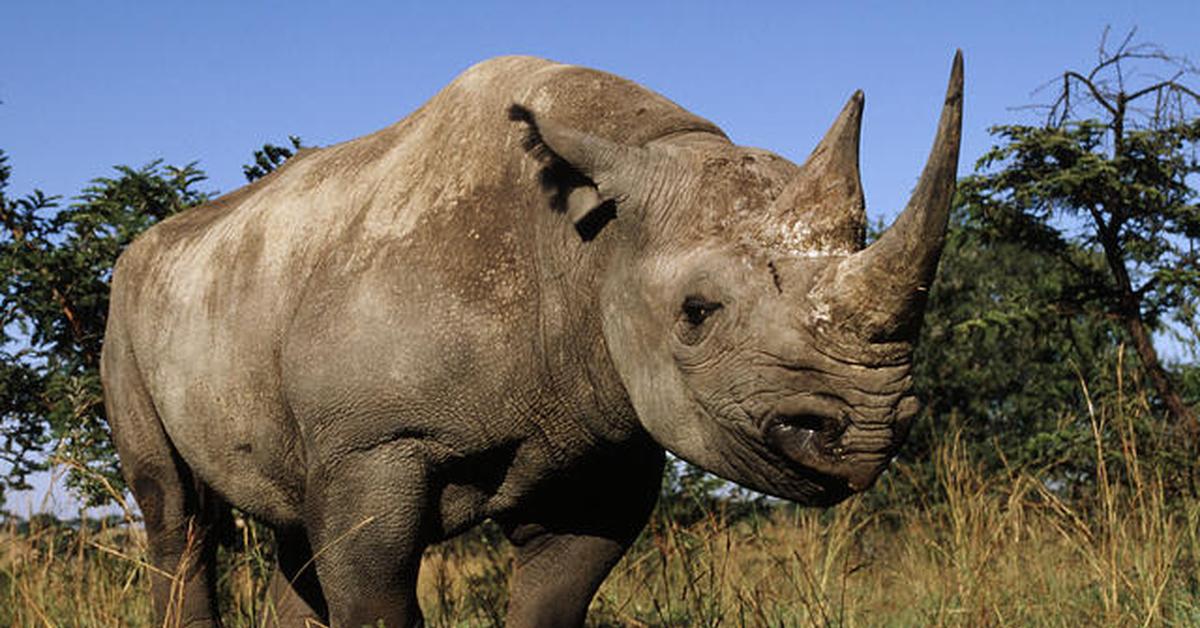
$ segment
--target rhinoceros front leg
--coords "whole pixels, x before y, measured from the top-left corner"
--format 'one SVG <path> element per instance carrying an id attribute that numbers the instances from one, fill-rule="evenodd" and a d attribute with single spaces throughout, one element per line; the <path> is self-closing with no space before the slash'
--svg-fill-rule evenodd
<path id="1" fill-rule="evenodd" d="M 583 625 L 588 606 L 602 582 L 643 528 L 658 496 L 664 459 L 662 449 L 648 445 L 607 457 L 579 473 L 555 483 L 555 489 L 544 494 L 537 504 L 514 520 L 503 521 L 506 533 L 515 547 L 513 574 L 511 580 L 507 625 L 515 628 L 577 626 Z"/>
<path id="2" fill-rule="evenodd" d="M 422 533 L 427 507 L 426 473 L 419 454 L 401 442 L 360 453 L 310 471 L 309 490 L 306 501 L 308 533 L 331 625 L 336 628 L 380 625 L 399 628 L 424 625 L 416 594 L 417 579 L 420 557 L 426 543 Z"/>

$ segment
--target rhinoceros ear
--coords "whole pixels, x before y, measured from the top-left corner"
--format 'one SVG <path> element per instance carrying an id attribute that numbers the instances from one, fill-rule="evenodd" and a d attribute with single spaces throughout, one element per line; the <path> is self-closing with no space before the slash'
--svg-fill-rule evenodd
<path id="1" fill-rule="evenodd" d="M 643 149 L 625 146 L 545 120 L 541 120 L 528 108 L 514 104 L 509 111 L 509 118 L 527 124 L 523 147 L 546 165 L 541 174 L 541 185 L 555 192 L 552 202 L 556 210 L 565 213 L 583 240 L 592 240 L 607 223 L 616 217 L 617 204 L 630 196 L 630 170 L 645 159 Z"/>
<path id="2" fill-rule="evenodd" d="M 587 184 L 572 189 L 567 198 L 565 212 L 582 239 L 586 241 L 592 240 L 609 221 L 616 217 L 616 203 L 611 199 L 604 199 L 593 185 Z"/>

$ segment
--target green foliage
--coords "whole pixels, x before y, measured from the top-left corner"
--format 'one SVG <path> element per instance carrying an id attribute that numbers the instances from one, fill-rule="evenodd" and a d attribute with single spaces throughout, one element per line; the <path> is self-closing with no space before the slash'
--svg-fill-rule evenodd
<path id="1" fill-rule="evenodd" d="M 928 461 L 929 444 L 953 417 L 962 427 L 967 441 L 976 444 L 981 460 L 995 472 L 1006 464 L 1027 465 L 1060 458 L 1088 460 L 1090 428 L 1076 419 L 1086 410 L 1080 381 L 1102 381 L 1101 372 L 1117 346 L 1118 331 L 1106 317 L 1069 303 L 1075 294 L 1070 269 L 1058 258 L 1017 243 L 992 241 L 986 237 L 986 227 L 970 206 L 958 204 L 953 213 L 937 281 L 932 289 L 914 363 L 914 386 L 926 404 L 912 441 L 902 454 L 910 461 Z M 1080 264 L 1100 263 L 1084 251 L 1074 250 Z M 1051 443 L 1042 438 L 1047 433 L 1060 437 Z"/>
<path id="2" fill-rule="evenodd" d="M 998 126 L 991 130 L 1001 141 L 980 159 L 977 166 L 984 173 L 963 180 L 962 186 L 967 202 L 979 209 L 990 237 L 1062 259 L 1073 272 L 1070 278 L 1079 293 L 1073 300 L 1097 305 L 1112 313 L 1122 313 L 1122 289 L 1117 278 L 1102 265 L 1081 263 L 1080 254 L 1105 254 L 1105 239 L 1112 239 L 1114 251 L 1131 275 L 1133 292 L 1141 298 L 1140 314 L 1149 325 L 1157 325 L 1164 315 L 1180 313 L 1184 304 L 1195 304 L 1200 296 L 1200 262 L 1195 254 L 1200 235 L 1200 210 L 1188 178 L 1200 173 L 1200 164 L 1194 159 L 1200 135 L 1200 118 L 1125 133 L 1120 154 L 1111 154 L 1111 124 L 1097 120 L 1072 121 L 1058 127 Z"/>
<path id="3" fill-rule="evenodd" d="M 94 179 L 69 207 L 60 210 L 56 199 L 37 191 L 21 199 L 0 198 L 0 263 L 4 298 L 3 351 L 0 355 L 0 426 L 4 439 L 3 458 L 11 467 L 0 485 L 0 498 L 5 488 L 23 488 L 28 474 L 47 467 L 46 452 L 76 465 L 67 481 L 93 503 L 109 499 L 101 477 L 119 485 L 115 456 L 107 431 L 99 379 L 99 361 L 108 304 L 108 282 L 117 256 L 138 234 L 157 221 L 208 199 L 196 186 L 206 178 L 192 163 L 177 168 L 157 161 L 138 169 L 118 165 L 115 176 Z M 6 188 L 10 172 L 6 164 L 0 172 L 0 194 Z"/>
<path id="4" fill-rule="evenodd" d="M 1190 64 L 1151 46 L 1131 44 L 1132 32 L 1114 52 L 1101 48 L 1100 62 L 1089 73 L 1063 72 L 1061 89 L 1044 125 L 1001 125 L 990 129 L 999 142 L 977 161 L 976 174 L 960 181 L 960 198 L 978 246 L 1009 253 L 993 262 L 1020 276 L 1027 289 L 1020 294 L 998 285 L 995 303 L 978 302 L 981 330 L 1010 330 L 1013 315 L 1030 323 L 1038 349 L 1056 352 L 1069 362 L 1076 378 L 1036 369 L 1018 374 L 1041 395 L 1033 397 L 1042 408 L 1079 411 L 1060 404 L 1061 396 L 1046 388 L 1040 376 L 1057 376 L 1059 382 L 1089 380 L 1089 370 L 1115 371 L 1125 366 L 1117 347 L 1128 344 L 1133 365 L 1151 392 L 1150 401 L 1160 412 L 1159 430 L 1174 430 L 1177 448 L 1200 448 L 1200 427 L 1193 407 L 1198 398 L 1160 360 L 1153 333 L 1166 331 L 1168 321 L 1185 330 L 1196 330 L 1196 309 L 1200 301 L 1200 203 L 1194 184 L 1200 173 L 1200 96 L 1180 80 L 1197 73 Z M 1039 352 L 1010 335 L 993 356 L 1020 368 Z M 1132 85 L 1127 78 L 1159 75 L 1173 78 Z M 1060 443 L 1047 436 L 1037 441 L 1054 449 Z M 1024 392 L 1013 390 L 1010 398 L 1019 405 Z M 1061 436 L 1061 430 L 1047 430 L 1047 435 Z"/>
<path id="5" fill-rule="evenodd" d="M 292 148 L 278 146 L 268 143 L 264 144 L 261 149 L 254 151 L 254 164 L 243 165 L 243 173 L 248 183 L 252 182 L 269 174 L 278 168 L 288 159 L 294 155 L 294 151 L 298 151 L 303 148 L 301 139 L 293 134 L 287 137 Z"/>
<path id="6" fill-rule="evenodd" d="M 1131 61 L 1174 62 L 1154 49 L 1129 46 L 1127 41 L 1088 75 L 1065 72 L 1063 90 L 1045 126 L 1005 125 L 991 129 L 999 143 L 979 159 L 976 174 L 961 180 L 938 276 L 931 292 L 914 367 L 914 386 L 928 403 L 902 456 L 906 470 L 929 483 L 931 446 L 950 425 L 962 432 L 966 445 L 991 475 L 1038 467 L 1052 486 L 1070 492 L 1093 490 L 1101 468 L 1094 452 L 1097 438 L 1114 457 L 1131 455 L 1121 444 L 1133 434 L 1150 445 L 1141 456 L 1167 472 L 1164 479 L 1173 491 L 1189 484 L 1195 464 L 1163 416 L 1177 417 L 1167 398 L 1200 399 L 1194 365 L 1175 365 L 1166 373 L 1148 334 L 1172 320 L 1183 331 L 1175 340 L 1196 350 L 1200 220 L 1194 177 L 1200 172 L 1196 157 L 1200 123 L 1187 99 L 1195 95 L 1172 80 L 1134 90 L 1105 74 Z M 1138 420 L 1122 427 L 1096 422 L 1095 406 L 1124 407 L 1132 403 L 1152 407 L 1156 412 L 1125 412 Z M 1159 96 L 1157 109 L 1144 113 L 1129 105 L 1138 94 Z M 1090 102 L 1099 118 L 1081 117 L 1080 102 Z"/>
<path id="7" fill-rule="evenodd" d="M 7 473 L 0 480 L 0 504 L 8 488 L 28 488 L 27 475 L 48 468 L 48 455 L 71 466 L 66 480 L 92 505 L 110 501 L 113 487 L 122 486 L 104 412 L 99 363 L 108 306 L 109 283 L 116 258 L 133 239 L 154 224 L 174 214 L 207 201 L 213 194 L 197 188 L 207 177 L 194 163 L 174 167 L 157 160 L 140 168 L 117 166 L 113 176 L 94 179 L 68 207 L 60 208 L 59 199 L 36 191 L 20 199 L 4 195 L 12 170 L 0 150 L 0 290 L 4 294 L 0 346 L 0 460 L 7 464 Z M 250 181 L 276 170 L 294 152 L 268 143 L 254 153 L 255 163 L 242 168 Z M 290 136 L 292 147 L 300 149 L 300 139 Z"/>

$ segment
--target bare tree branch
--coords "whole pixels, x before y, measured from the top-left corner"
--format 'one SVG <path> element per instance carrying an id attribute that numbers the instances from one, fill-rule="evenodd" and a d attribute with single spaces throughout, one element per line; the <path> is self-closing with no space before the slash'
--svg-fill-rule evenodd
<path id="1" fill-rule="evenodd" d="M 1117 115 L 1117 109 L 1108 100 L 1091 79 L 1080 74 L 1074 71 L 1068 71 L 1064 73 L 1065 92 L 1069 90 L 1069 81 L 1073 78 L 1085 85 L 1091 92 L 1095 101 L 1106 109 L 1112 115 Z"/>
<path id="2" fill-rule="evenodd" d="M 1172 92 L 1177 92 L 1185 94 L 1191 97 L 1200 104 L 1200 95 L 1187 87 L 1172 80 L 1168 80 L 1149 86 L 1131 94 L 1126 97 L 1129 102 L 1140 98 L 1149 93 L 1161 90 Z M 1180 76 L 1184 73 L 1179 73 Z"/>

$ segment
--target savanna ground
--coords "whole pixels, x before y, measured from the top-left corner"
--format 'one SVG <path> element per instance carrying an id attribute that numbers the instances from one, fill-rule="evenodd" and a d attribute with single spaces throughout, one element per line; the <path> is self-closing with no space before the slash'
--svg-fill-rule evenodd
<path id="1" fill-rule="evenodd" d="M 691 513 L 683 519 L 661 510 L 597 595 L 587 623 L 593 626 L 822 626 L 1031 625 L 1200 626 L 1200 503 L 1192 493 L 1172 488 L 1165 469 L 1144 463 L 1134 427 L 1136 410 L 1115 413 L 1099 407 L 1087 416 L 1063 419 L 1088 421 L 1095 436 L 1096 472 L 1087 491 L 1062 492 L 1042 478 L 1048 467 L 986 474 L 968 452 L 958 430 L 946 429 L 934 448 L 927 480 L 898 463 L 870 493 L 828 510 L 807 510 L 761 501 L 725 506 L 721 499 L 674 504 L 672 511 Z M 43 520 L 5 526 L 0 553 L 0 626 L 152 626 L 144 537 L 134 517 L 67 526 Z M 486 626 L 502 624 L 510 551 L 494 529 L 488 527 L 428 550 L 421 574 L 419 599 L 431 626 Z M 231 626 L 273 625 L 262 601 L 271 562 L 271 545 L 257 525 L 240 525 L 231 550 L 222 550 L 223 573 L 219 582 L 226 623 Z"/>

